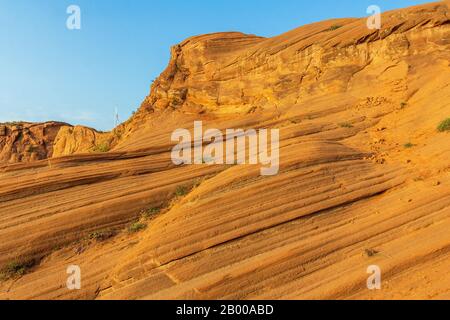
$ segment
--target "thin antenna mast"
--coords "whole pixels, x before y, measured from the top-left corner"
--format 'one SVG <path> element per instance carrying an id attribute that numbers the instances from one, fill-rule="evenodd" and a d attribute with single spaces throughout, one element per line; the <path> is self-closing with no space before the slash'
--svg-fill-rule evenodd
<path id="1" fill-rule="evenodd" d="M 115 127 L 116 127 L 120 124 L 119 117 L 118 109 L 116 106 L 115 111 Z"/>

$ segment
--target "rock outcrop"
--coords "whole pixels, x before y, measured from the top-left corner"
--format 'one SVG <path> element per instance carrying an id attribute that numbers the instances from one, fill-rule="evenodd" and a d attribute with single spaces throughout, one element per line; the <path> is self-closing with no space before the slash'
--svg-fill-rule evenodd
<path id="1" fill-rule="evenodd" d="M 36 123 L 17 122 L 11 123 L 0 124 L 0 164 L 27 163 L 50 158 L 82 153 L 86 153 L 99 151 L 104 152 L 109 151 L 111 139 L 109 134 L 105 133 L 101 133 L 93 129 L 81 126 L 72 126 L 68 124 L 58 122 Z"/>
<path id="2" fill-rule="evenodd" d="M 383 14 L 382 29 L 369 30 L 365 19 L 337 19 L 305 26 L 270 39 L 239 33 L 218 33 L 193 37 L 172 48 L 170 61 L 166 70 L 153 82 L 150 95 L 145 99 L 135 116 L 117 129 L 126 134 L 121 138 L 126 138 L 131 132 L 148 123 L 149 116 L 155 112 L 177 110 L 187 114 L 206 114 L 219 116 L 251 113 L 257 110 L 267 110 L 279 113 L 279 108 L 298 105 L 318 96 L 337 94 L 351 95 L 361 99 L 371 96 L 389 96 L 391 103 L 400 104 L 409 99 L 416 88 L 407 85 L 410 76 L 414 74 L 416 66 L 425 69 L 427 63 L 439 61 L 446 52 L 438 49 L 449 45 L 448 8 L 442 3 L 426 5 Z"/>
<path id="3" fill-rule="evenodd" d="M 112 139 L 110 133 L 99 132 L 93 129 L 82 126 L 66 126 L 61 128 L 54 140 L 53 143 L 54 144 L 52 157 L 58 157 L 77 154 L 93 152 L 108 152 L 111 148 L 111 143 Z"/>
<path id="4" fill-rule="evenodd" d="M 53 143 L 60 129 L 69 125 L 64 123 L 52 122 L 40 124 L 28 123 L 14 123 L 0 124 L 0 163 L 6 163 L 29 162 L 45 159 L 52 156 L 53 152 Z"/>

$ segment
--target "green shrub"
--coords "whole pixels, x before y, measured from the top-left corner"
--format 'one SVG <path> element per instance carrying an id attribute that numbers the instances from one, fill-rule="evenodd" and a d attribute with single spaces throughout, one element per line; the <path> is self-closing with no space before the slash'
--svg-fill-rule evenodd
<path id="1" fill-rule="evenodd" d="M 410 143 L 407 143 L 403 146 L 408 149 L 410 148 L 413 148 L 415 145 L 409 142 Z"/>
<path id="2" fill-rule="evenodd" d="M 94 152 L 98 152 L 105 153 L 109 151 L 110 149 L 110 147 L 108 143 L 104 142 L 104 143 L 99 144 L 94 147 L 93 150 Z"/>
<path id="3" fill-rule="evenodd" d="M 14 261 L 9 263 L 0 270 L 0 280 L 7 280 L 20 277 L 26 274 L 30 268 L 31 268 L 35 265 L 35 261 L 34 260 L 30 260 L 28 261 Z"/>
<path id="4" fill-rule="evenodd" d="M 140 231 L 145 229 L 147 226 L 146 224 L 139 222 L 135 222 L 128 228 L 128 232 L 131 233 L 136 233 Z"/>
<path id="5" fill-rule="evenodd" d="M 447 119 L 443 121 L 439 124 L 438 128 L 437 128 L 439 132 L 443 132 L 450 131 L 450 118 L 447 118 Z"/>
<path id="6" fill-rule="evenodd" d="M 177 187 L 175 194 L 179 197 L 184 196 L 188 193 L 188 189 L 187 188 L 183 186 L 178 186 L 180 187 Z"/>
<path id="7" fill-rule="evenodd" d="M 353 128 L 353 125 L 350 123 L 342 123 L 338 125 L 341 127 L 344 128 Z"/>
<path id="8" fill-rule="evenodd" d="M 142 217 L 146 219 L 158 214 L 161 212 L 161 208 L 159 207 L 156 207 L 145 210 L 142 214 Z"/>
<path id="9" fill-rule="evenodd" d="M 89 235 L 89 239 L 99 241 L 104 241 L 114 236 L 115 234 L 116 233 L 112 230 L 107 229 L 107 230 L 98 231 L 94 232 Z"/>
<path id="10" fill-rule="evenodd" d="M 327 31 L 334 31 L 342 27 L 342 25 L 334 25 L 330 27 Z"/>
<path id="11" fill-rule="evenodd" d="M 401 108 L 402 109 L 406 108 L 408 104 L 405 102 L 403 102 L 400 104 Z"/>
<path id="12" fill-rule="evenodd" d="M 365 255 L 368 257 L 373 257 L 377 255 L 378 254 L 380 253 L 376 250 L 372 249 L 365 249 Z"/>

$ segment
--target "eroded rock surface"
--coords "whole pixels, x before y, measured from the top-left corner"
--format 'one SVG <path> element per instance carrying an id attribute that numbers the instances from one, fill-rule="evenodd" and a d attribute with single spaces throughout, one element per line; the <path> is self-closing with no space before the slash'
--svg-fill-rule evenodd
<path id="1" fill-rule="evenodd" d="M 74 126 L 64 123 L 57 122 L 35 123 L 18 122 L 16 123 L 10 123 L 0 124 L 0 164 L 27 163 L 50 158 L 76 154 L 94 152 L 98 151 L 103 152 L 109 151 L 112 139 L 108 138 L 112 135 L 105 133 L 101 133 L 93 129 L 81 126 Z"/>
<path id="2" fill-rule="evenodd" d="M 168 68 L 153 84 L 150 93 L 135 116 L 108 135 L 113 149 L 106 153 L 75 154 L 46 160 L 0 167 L 0 265 L 16 264 L 27 267 L 25 275 L 0 282 L 0 298 L 19 299 L 259 299 L 263 298 L 388 299 L 448 299 L 450 295 L 450 168 L 450 133 L 437 131 L 438 124 L 450 116 L 450 10 L 444 1 L 385 13 L 382 30 L 367 30 L 365 19 L 339 19 L 308 25 L 270 39 L 236 33 L 223 33 L 193 37 L 174 47 Z M 258 167 L 208 165 L 176 166 L 171 161 L 171 133 L 178 128 L 191 129 L 195 120 L 202 120 L 206 128 L 280 128 L 280 172 L 276 176 L 262 177 Z M 72 153 L 71 145 L 82 136 L 92 140 L 91 133 L 63 128 L 58 141 L 58 155 Z M 80 265 L 83 276 L 82 290 L 70 291 L 66 289 L 67 265 Z M 376 264 L 382 269 L 383 291 L 367 290 L 367 267 Z M 129 230 L 138 221 L 148 227 L 135 234 Z"/>
<path id="3" fill-rule="evenodd" d="M 16 123 L 0 124 L 0 163 L 6 163 L 29 162 L 48 158 L 52 156 L 53 152 L 53 143 L 60 129 L 69 125 L 64 123 L 52 122 L 40 124 L 26 123 Z"/>

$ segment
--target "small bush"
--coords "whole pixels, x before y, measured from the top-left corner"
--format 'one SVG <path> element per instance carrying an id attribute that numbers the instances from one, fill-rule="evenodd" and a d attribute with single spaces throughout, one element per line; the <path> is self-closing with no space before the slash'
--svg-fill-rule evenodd
<path id="1" fill-rule="evenodd" d="M 133 223 L 128 229 L 128 232 L 131 233 L 136 233 L 140 231 L 145 229 L 147 226 L 146 224 L 138 222 L 135 222 L 137 223 Z"/>
<path id="2" fill-rule="evenodd" d="M 105 153 L 109 151 L 110 149 L 110 148 L 109 144 L 105 142 L 106 143 L 103 143 L 96 145 L 93 149 L 94 152 L 98 152 Z"/>
<path id="3" fill-rule="evenodd" d="M 403 102 L 400 104 L 401 108 L 402 109 L 406 108 L 408 104 L 405 102 Z"/>
<path id="4" fill-rule="evenodd" d="M 26 274 L 30 268 L 31 268 L 35 265 L 35 261 L 33 260 L 29 260 L 31 261 L 14 261 L 9 263 L 0 270 L 0 280 L 7 280 L 20 277 Z"/>
<path id="5" fill-rule="evenodd" d="M 443 132 L 450 131 L 450 118 L 447 118 L 447 119 L 441 122 L 437 129 L 438 129 L 439 132 Z"/>
<path id="6" fill-rule="evenodd" d="M 184 196 L 188 193 L 188 189 L 187 188 L 183 186 L 178 186 L 180 187 L 177 187 L 175 194 L 179 197 Z"/>
<path id="7" fill-rule="evenodd" d="M 365 249 L 365 255 L 368 257 L 372 257 L 376 256 L 379 252 L 377 250 L 371 249 Z"/>
<path id="8" fill-rule="evenodd" d="M 408 149 L 409 149 L 414 147 L 415 145 L 409 142 L 410 143 L 407 143 L 403 146 Z"/>
<path id="9" fill-rule="evenodd" d="M 353 125 L 350 123 L 342 123 L 338 125 L 342 128 L 353 128 Z"/>
<path id="10" fill-rule="evenodd" d="M 145 219 L 149 218 L 160 213 L 161 212 L 161 208 L 159 207 L 155 207 L 153 208 L 148 209 L 144 211 L 143 210 L 142 217 Z"/>
<path id="11" fill-rule="evenodd" d="M 94 232 L 89 235 L 89 239 L 99 241 L 104 241 L 114 236 L 115 234 L 115 232 L 111 230 L 107 229 L 109 230 L 105 230 Z"/>
<path id="12" fill-rule="evenodd" d="M 330 27 L 327 31 L 334 31 L 342 27 L 342 25 L 334 25 Z"/>

